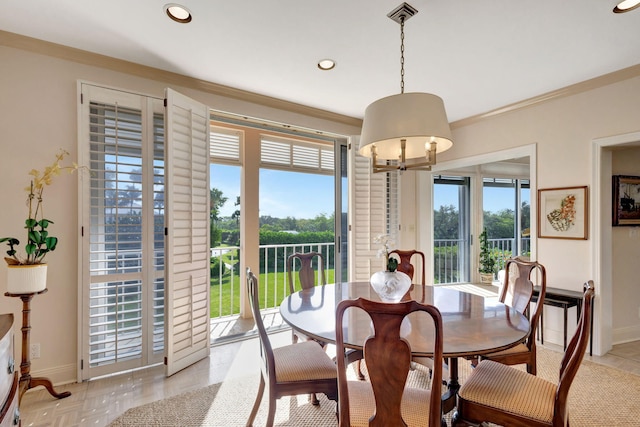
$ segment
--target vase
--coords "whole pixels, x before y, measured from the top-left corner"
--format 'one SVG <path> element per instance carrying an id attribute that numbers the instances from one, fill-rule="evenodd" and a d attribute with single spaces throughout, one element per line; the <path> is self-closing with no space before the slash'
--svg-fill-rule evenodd
<path id="1" fill-rule="evenodd" d="M 36 293 L 42 291 L 46 288 L 47 268 L 47 264 L 35 264 L 31 265 L 7 265 L 7 292 L 14 294 L 21 294 Z"/>
<path id="2" fill-rule="evenodd" d="M 370 281 L 371 286 L 383 302 L 399 302 L 409 290 L 411 286 L 411 278 L 404 273 L 397 271 L 392 272 L 388 271 L 380 271 L 373 274 Z"/>

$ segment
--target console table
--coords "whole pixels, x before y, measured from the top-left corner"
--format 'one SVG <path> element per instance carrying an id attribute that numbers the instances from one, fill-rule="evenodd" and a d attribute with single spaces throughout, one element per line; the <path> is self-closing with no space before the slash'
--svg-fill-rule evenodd
<path id="1" fill-rule="evenodd" d="M 562 308 L 564 316 L 564 348 L 566 351 L 567 341 L 567 313 L 569 308 L 576 307 L 576 319 L 578 322 L 582 307 L 583 296 L 582 292 L 556 288 L 546 286 L 546 290 L 543 304 L 546 305 Z M 590 335 L 590 341 L 589 348 L 590 356 L 592 356 L 593 342 L 593 304 L 591 310 Z M 543 314 L 541 314 L 540 320 L 541 324 L 539 329 L 540 333 L 540 341 L 544 345 L 544 334 L 543 336 L 544 325 Z M 535 286 L 533 295 L 532 302 L 537 302 L 539 294 L 540 287 Z"/>
<path id="2" fill-rule="evenodd" d="M 39 386 L 44 386 L 51 395 L 59 399 L 68 397 L 72 394 L 68 391 L 57 393 L 54 389 L 52 383 L 49 379 L 41 377 L 31 377 L 30 372 L 30 332 L 31 328 L 30 321 L 30 303 L 35 295 L 47 292 L 46 287 L 44 290 L 37 292 L 18 294 L 6 292 L 4 296 L 13 297 L 18 297 L 23 301 L 22 318 L 22 349 L 20 370 L 21 374 L 19 381 L 19 402 L 26 390 Z"/>

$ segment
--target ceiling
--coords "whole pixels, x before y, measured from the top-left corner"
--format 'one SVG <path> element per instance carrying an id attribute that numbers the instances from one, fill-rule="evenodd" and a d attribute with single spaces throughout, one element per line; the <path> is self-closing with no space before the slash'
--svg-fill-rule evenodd
<path id="1" fill-rule="evenodd" d="M 49 0 L 0 0 L 5 10 L 0 16 L 0 29 L 153 67 L 361 119 L 367 105 L 379 98 L 400 93 L 400 26 L 385 15 L 403 2 L 399 0 L 173 0 L 186 6 L 194 15 L 190 24 L 173 23 L 164 13 L 165 0 L 111 0 L 107 1 Z M 611 13 L 617 0 L 538 0 L 529 2 L 509 0 L 411 0 L 410 4 L 419 12 L 405 23 L 405 92 L 431 92 L 443 97 L 449 121 L 460 120 L 640 63 L 640 10 L 622 14 Z M 320 71 L 315 64 L 322 58 L 333 58 L 338 64 L 332 71 Z"/>

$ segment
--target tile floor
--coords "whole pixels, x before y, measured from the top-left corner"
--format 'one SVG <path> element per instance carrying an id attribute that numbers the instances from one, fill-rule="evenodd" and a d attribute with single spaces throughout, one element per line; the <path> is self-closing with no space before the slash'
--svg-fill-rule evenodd
<path id="1" fill-rule="evenodd" d="M 212 322 L 211 335 L 213 344 L 210 357 L 201 361 L 169 378 L 165 377 L 162 365 L 75 384 L 55 386 L 57 392 L 68 390 L 73 394 L 69 397 L 61 400 L 54 399 L 42 386 L 31 390 L 24 395 L 21 408 L 22 427 L 44 427 L 105 426 L 129 408 L 193 390 L 229 379 L 259 373 L 259 348 L 252 321 L 229 318 L 222 322 Z M 617 345 L 608 353 L 602 357 L 585 355 L 585 359 L 640 375 L 640 341 Z M 270 338 L 274 346 L 289 344 L 291 339 L 290 329 L 284 328 L 278 311 L 264 313 L 265 326 L 274 328 Z M 545 344 L 549 348 L 562 351 L 561 345 Z M 224 337 L 235 333 L 241 333 L 234 338 Z"/>
<path id="2" fill-rule="evenodd" d="M 58 392 L 68 390 L 72 392 L 72 396 L 61 400 L 54 399 L 41 387 L 31 390 L 24 395 L 21 407 L 22 427 L 39 427 L 106 426 L 114 419 L 129 408 L 171 396 L 236 377 L 259 373 L 258 345 L 257 338 L 253 338 L 213 346 L 210 357 L 180 372 L 169 378 L 165 378 L 163 365 L 78 384 L 72 384 L 55 387 Z M 607 354 L 601 357 L 585 355 L 585 359 L 631 372 L 640 376 L 640 341 L 617 345 Z M 271 335 L 274 345 L 288 344 L 291 338 L 290 331 L 285 330 Z"/>

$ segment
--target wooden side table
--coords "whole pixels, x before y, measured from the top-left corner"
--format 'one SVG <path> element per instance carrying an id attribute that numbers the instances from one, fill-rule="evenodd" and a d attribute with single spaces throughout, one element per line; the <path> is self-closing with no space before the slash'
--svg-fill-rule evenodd
<path id="1" fill-rule="evenodd" d="M 20 370 L 21 374 L 19 381 L 19 401 L 25 392 L 30 389 L 39 386 L 44 386 L 51 395 L 59 399 L 69 397 L 72 393 L 68 391 L 57 393 L 54 389 L 52 383 L 48 378 L 40 377 L 31 377 L 30 372 L 30 332 L 31 328 L 30 321 L 30 305 L 31 301 L 35 295 L 45 293 L 48 289 L 45 288 L 44 290 L 37 292 L 17 294 L 6 292 L 4 296 L 13 297 L 18 297 L 23 301 L 22 318 L 22 349 Z"/>

